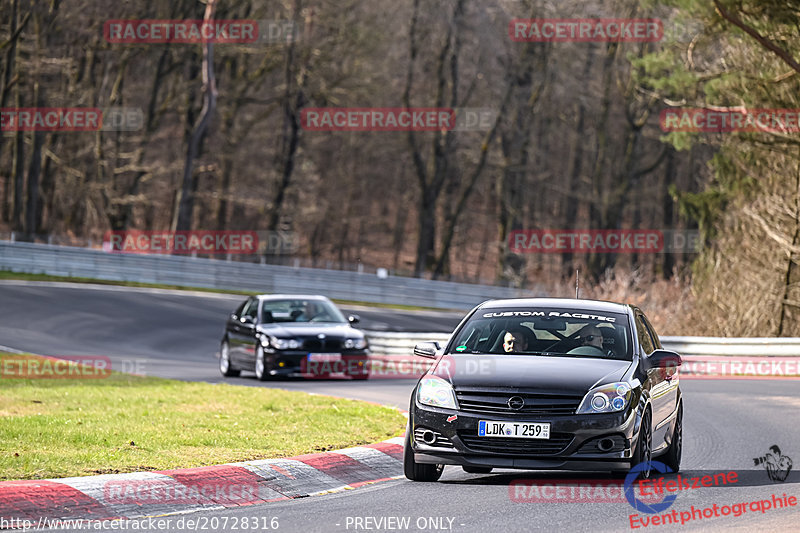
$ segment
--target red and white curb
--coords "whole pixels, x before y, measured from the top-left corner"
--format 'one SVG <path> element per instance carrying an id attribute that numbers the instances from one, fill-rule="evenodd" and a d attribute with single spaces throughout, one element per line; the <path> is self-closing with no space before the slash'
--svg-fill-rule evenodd
<path id="1" fill-rule="evenodd" d="M 55 479 L 0 482 L 0 518 L 36 523 L 42 520 L 79 519 L 95 520 L 143 517 L 185 513 L 202 510 L 229 508 L 311 496 L 352 489 L 368 484 L 402 477 L 403 436 L 381 442 L 334 451 L 279 459 L 261 460 L 187 469 Z"/>

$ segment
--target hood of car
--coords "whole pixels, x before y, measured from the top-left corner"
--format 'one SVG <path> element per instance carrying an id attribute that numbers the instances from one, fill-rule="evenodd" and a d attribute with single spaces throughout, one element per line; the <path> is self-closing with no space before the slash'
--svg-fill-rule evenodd
<path id="1" fill-rule="evenodd" d="M 621 380 L 632 363 L 628 361 L 595 358 L 517 355 L 488 355 L 446 354 L 440 360 L 432 374 L 450 381 L 456 390 L 460 388 L 497 390 L 522 389 L 556 393 L 583 394 L 596 385 Z"/>
<path id="2" fill-rule="evenodd" d="M 257 329 L 267 335 L 272 335 L 279 338 L 304 338 L 317 337 L 321 335 L 332 338 L 358 338 L 363 337 L 363 333 L 356 329 L 345 323 L 340 324 L 324 323 L 290 323 L 278 323 L 260 324 Z"/>

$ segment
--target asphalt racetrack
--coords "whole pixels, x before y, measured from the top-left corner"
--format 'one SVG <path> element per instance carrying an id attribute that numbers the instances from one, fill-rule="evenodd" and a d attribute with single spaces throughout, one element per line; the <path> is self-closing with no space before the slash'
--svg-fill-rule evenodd
<path id="1" fill-rule="evenodd" d="M 800 463 L 783 482 L 770 480 L 763 466 L 754 466 L 754 458 L 763 456 L 772 445 L 779 445 L 784 456 L 800 462 L 800 380 L 682 380 L 685 419 L 682 476 L 697 477 L 735 471 L 738 481 L 727 485 L 680 491 L 671 507 L 657 516 L 676 512 L 677 524 L 644 526 L 654 515 L 636 511 L 627 501 L 601 502 L 547 502 L 517 501 L 531 495 L 508 488 L 516 480 L 552 480 L 554 488 L 539 494 L 568 494 L 570 481 L 608 479 L 606 474 L 499 470 L 487 475 L 468 475 L 457 467 L 447 467 L 440 483 L 418 483 L 397 479 L 334 494 L 173 517 L 165 531 L 216 530 L 235 531 L 266 531 L 265 525 L 276 524 L 278 532 L 399 531 L 450 531 L 473 532 L 504 531 L 797 531 L 800 506 L 775 508 L 782 495 L 800 500 Z M 108 355 L 117 369 L 117 363 L 137 364 L 146 374 L 193 380 L 221 382 L 215 354 L 226 316 L 243 297 L 126 288 L 0 281 L 0 346 L 49 355 Z M 277 387 L 362 399 L 406 408 L 414 380 L 322 381 L 285 380 L 262 383 L 247 375 L 227 381 L 241 385 Z M 363 328 L 402 331 L 449 331 L 459 320 L 459 314 L 341 307 L 361 315 Z M 681 525 L 681 516 L 693 516 Z M 733 516 L 735 504 L 741 516 Z M 185 520 L 195 519 L 191 529 Z"/>

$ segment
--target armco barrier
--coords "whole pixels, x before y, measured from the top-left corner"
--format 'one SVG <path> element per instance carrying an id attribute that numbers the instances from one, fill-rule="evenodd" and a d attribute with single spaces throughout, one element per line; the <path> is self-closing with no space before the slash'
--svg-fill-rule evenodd
<path id="1" fill-rule="evenodd" d="M 91 278 L 103 280 L 151 283 L 230 290 L 240 290 L 264 293 L 318 293 L 336 299 L 374 303 L 411 305 L 443 309 L 469 309 L 487 299 L 544 296 L 541 291 L 390 276 L 382 279 L 373 274 L 331 270 L 292 267 L 180 256 L 109 253 L 95 249 L 4 241 L 0 241 L 0 269 L 14 272 Z"/>

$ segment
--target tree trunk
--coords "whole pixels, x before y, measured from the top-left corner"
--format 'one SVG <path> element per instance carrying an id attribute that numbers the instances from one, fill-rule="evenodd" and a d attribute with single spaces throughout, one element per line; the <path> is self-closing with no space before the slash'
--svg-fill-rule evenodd
<path id="1" fill-rule="evenodd" d="M 25 232 L 32 240 L 36 234 L 40 229 L 42 203 L 39 194 L 39 182 L 42 166 L 42 147 L 44 143 L 45 135 L 44 131 L 36 131 L 33 135 L 33 143 L 31 159 L 27 179 L 27 198 Z M 36 82 L 34 88 L 34 100 L 40 108 L 45 106 L 44 90 L 41 87 L 39 82 Z"/>
<path id="2" fill-rule="evenodd" d="M 198 155 L 201 142 L 207 131 L 209 123 L 216 109 L 217 101 L 217 90 L 214 69 L 213 42 L 206 42 L 203 49 L 203 81 L 204 103 L 199 120 L 191 136 L 188 144 L 179 202 L 176 226 L 176 231 L 184 231 L 191 230 L 193 217 L 195 192 L 197 184 L 194 174 L 194 161 Z M 207 0 L 204 22 L 213 21 L 217 0 Z"/>
<path id="3" fill-rule="evenodd" d="M 308 63 L 300 67 L 299 72 L 295 70 L 295 56 L 297 52 L 296 42 L 293 38 L 287 47 L 287 58 L 284 79 L 285 86 L 283 106 L 284 112 L 282 133 L 278 167 L 281 171 L 277 189 L 271 203 L 271 209 L 268 226 L 269 232 L 278 230 L 281 219 L 281 213 L 286 196 L 287 190 L 290 186 L 295 166 L 295 159 L 300 141 L 300 113 L 306 102 L 304 91 L 308 78 Z M 302 12 L 302 0 L 294 0 L 294 20 L 300 20 Z M 292 95 L 292 90 L 297 82 L 296 94 Z M 298 73 L 300 78 L 299 82 L 294 81 Z"/>
<path id="4" fill-rule="evenodd" d="M 585 189 L 581 179 L 583 168 L 584 151 L 586 139 L 585 124 L 586 108 L 585 101 L 581 97 L 577 106 L 574 138 L 570 150 L 571 155 L 569 168 L 567 174 L 567 195 L 565 199 L 564 220 L 564 228 L 574 229 L 578 211 L 580 196 L 574 197 L 569 193 L 579 192 Z M 586 62 L 584 66 L 583 79 L 590 79 L 591 68 L 594 64 L 595 48 L 591 43 L 587 43 L 588 48 Z M 562 272 L 567 276 L 571 276 L 573 272 L 573 255 L 571 250 L 561 254 Z"/>
<path id="5" fill-rule="evenodd" d="M 12 166 L 12 171 L 14 186 L 13 208 L 11 225 L 13 230 L 17 232 L 24 232 L 23 215 L 24 189 L 24 168 L 25 164 L 24 143 L 24 132 L 18 130 L 14 136 L 14 150 Z M 22 108 L 23 102 L 19 82 L 15 87 L 15 108 Z"/>
<path id="6" fill-rule="evenodd" d="M 12 0 L 9 27 L 10 38 L 8 42 L 9 45 L 6 53 L 5 62 L 2 79 L 0 79 L 0 108 L 6 108 L 12 86 L 12 74 L 14 71 L 17 54 L 17 42 L 20 30 L 24 24 L 18 26 L 19 0 Z M 5 222 L 11 222 L 11 214 L 10 193 L 12 186 L 11 175 L 3 172 L 3 177 L 2 220 Z M 0 134 L 0 157 L 2 157 L 2 148 L 4 136 Z"/>

